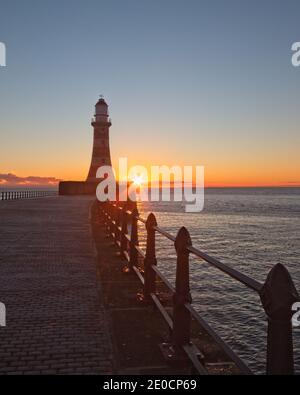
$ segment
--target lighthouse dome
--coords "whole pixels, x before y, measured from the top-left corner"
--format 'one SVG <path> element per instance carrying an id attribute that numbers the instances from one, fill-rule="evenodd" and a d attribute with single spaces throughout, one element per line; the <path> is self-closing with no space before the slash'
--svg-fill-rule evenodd
<path id="1" fill-rule="evenodd" d="M 105 98 L 100 98 L 96 104 L 96 106 L 104 106 L 108 107 L 108 106 L 105 100 L 103 99 Z"/>
<path id="2" fill-rule="evenodd" d="M 104 98 L 100 98 L 96 104 L 95 107 L 95 115 L 96 121 L 98 121 L 107 122 L 109 114 L 108 113 L 108 106 Z"/>

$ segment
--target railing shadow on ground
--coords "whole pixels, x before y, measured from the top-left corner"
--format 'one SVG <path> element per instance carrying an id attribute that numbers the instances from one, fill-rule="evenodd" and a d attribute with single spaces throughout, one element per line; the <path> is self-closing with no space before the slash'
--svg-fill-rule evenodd
<path id="1" fill-rule="evenodd" d="M 191 323 L 192 319 L 210 335 L 228 357 L 238 368 L 242 374 L 249 374 L 253 373 L 245 363 L 214 330 L 206 320 L 193 308 L 189 283 L 189 258 L 190 254 L 206 262 L 258 294 L 267 318 L 268 325 L 267 342 L 266 375 L 289 375 L 294 374 L 294 357 L 292 331 L 292 305 L 300 299 L 289 272 L 282 264 L 276 264 L 269 273 L 264 284 L 230 267 L 193 246 L 188 230 L 182 226 L 175 237 L 158 226 L 155 215 L 151 212 L 146 219 L 141 218 L 135 205 L 130 202 L 108 202 L 102 203 L 97 201 L 97 214 L 104 222 L 107 234 L 114 239 L 116 245 L 127 262 L 128 270 L 136 274 L 143 286 L 143 302 L 155 305 L 164 319 L 171 332 L 171 344 L 165 344 L 166 350 L 161 349 L 170 359 L 184 352 L 190 360 L 198 374 L 208 374 L 203 357 L 191 341 Z M 156 232 L 173 242 L 177 255 L 175 288 L 159 269 L 156 254 L 155 238 Z M 156 292 L 157 278 L 161 280 L 173 295 L 173 310 L 171 316 L 167 311 Z M 145 253 L 139 246 L 138 228 L 138 221 L 145 225 L 147 234 L 146 249 Z M 139 268 L 139 259 L 143 260 L 144 271 Z"/>

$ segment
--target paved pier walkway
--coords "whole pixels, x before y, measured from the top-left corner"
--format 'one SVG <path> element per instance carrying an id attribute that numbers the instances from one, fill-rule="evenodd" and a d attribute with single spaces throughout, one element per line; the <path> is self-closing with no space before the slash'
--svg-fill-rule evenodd
<path id="1" fill-rule="evenodd" d="M 0 374 L 100 374 L 111 373 L 112 369 L 110 340 L 103 307 L 97 290 L 99 286 L 96 279 L 96 261 L 89 224 L 89 209 L 92 199 L 88 197 L 51 197 L 46 198 L 0 202 L 0 301 L 6 305 L 7 315 L 6 327 L 0 327 Z"/>

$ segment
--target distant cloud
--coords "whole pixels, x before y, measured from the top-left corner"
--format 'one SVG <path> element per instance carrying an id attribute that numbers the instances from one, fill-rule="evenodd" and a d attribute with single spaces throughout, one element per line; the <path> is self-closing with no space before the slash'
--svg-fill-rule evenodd
<path id="1" fill-rule="evenodd" d="M 40 177 L 36 176 L 20 177 L 14 174 L 10 173 L 6 174 L 1 174 L 0 172 L 0 186 L 32 186 L 36 185 L 43 186 L 56 186 L 60 180 L 55 178 L 56 177 Z"/>

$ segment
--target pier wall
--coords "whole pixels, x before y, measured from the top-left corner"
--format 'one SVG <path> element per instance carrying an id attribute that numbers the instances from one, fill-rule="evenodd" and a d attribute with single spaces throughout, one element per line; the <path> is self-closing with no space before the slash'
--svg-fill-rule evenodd
<path id="1" fill-rule="evenodd" d="M 97 183 L 93 182 L 77 181 L 63 181 L 59 183 L 59 195 L 95 195 L 97 186 Z"/>

